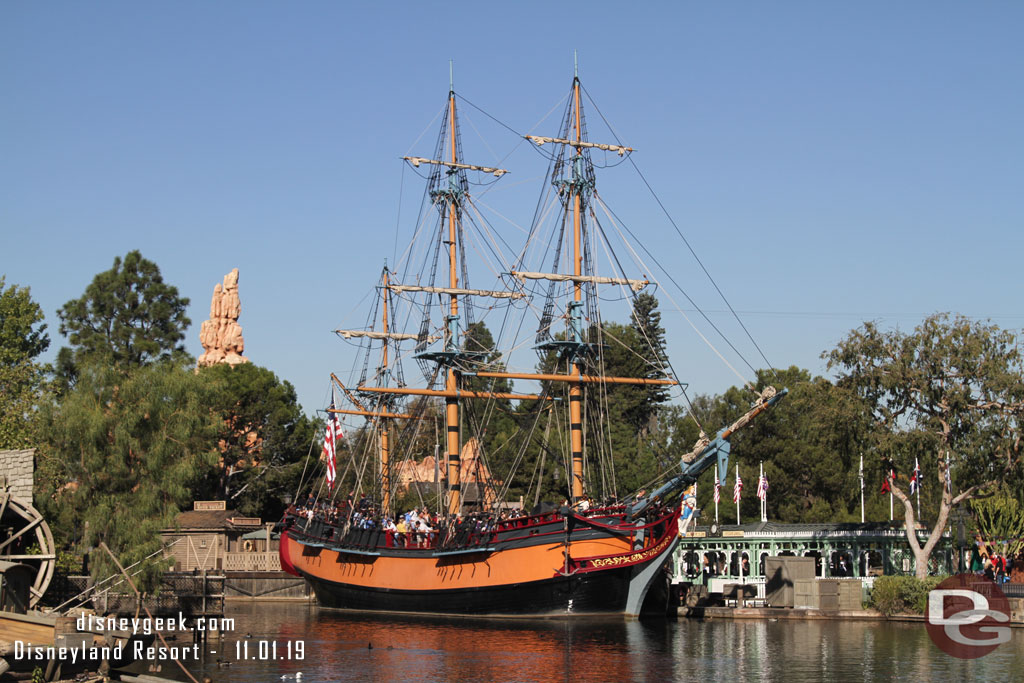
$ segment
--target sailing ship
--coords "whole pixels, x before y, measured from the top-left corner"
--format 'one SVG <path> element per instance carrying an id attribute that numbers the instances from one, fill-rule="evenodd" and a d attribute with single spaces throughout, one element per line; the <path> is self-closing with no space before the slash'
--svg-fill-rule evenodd
<path id="1" fill-rule="evenodd" d="M 416 277 L 409 268 L 383 269 L 371 321 L 364 330 L 337 330 L 343 338 L 357 341 L 380 360 L 372 374 L 366 360 L 356 385 L 350 387 L 331 374 L 346 403 L 328 409 L 326 481 L 286 512 L 280 543 L 280 562 L 286 571 L 305 578 L 325 607 L 392 612 L 499 616 L 605 614 L 638 615 L 678 541 L 682 492 L 708 467 L 717 466 L 724 481 L 731 434 L 783 397 L 769 386 L 744 416 L 709 439 L 705 434 L 658 487 L 624 496 L 608 495 L 610 471 L 588 465 L 587 452 L 607 429 L 603 397 L 614 387 L 631 386 L 652 392 L 681 386 L 660 350 L 653 351 L 641 376 L 609 375 L 603 358 L 612 340 L 602 335 L 598 288 L 620 292 L 627 304 L 651 282 L 622 273 L 597 274 L 595 252 L 601 227 L 594 209 L 604 206 L 595 192 L 595 154 L 617 160 L 634 152 L 629 146 L 588 140 L 579 75 L 573 78 L 558 136 L 523 136 L 550 161 L 543 193 L 527 244 L 539 234 L 538 226 L 553 214 L 548 242 L 552 266 L 548 271 L 526 270 L 529 248 L 501 261 L 495 289 L 471 288 L 466 256 L 469 223 L 483 223 L 470 192 L 470 178 L 500 179 L 507 170 L 468 163 L 463 157 L 454 88 L 450 89 L 433 157 L 403 157 L 410 166 L 427 175 L 425 201 L 435 214 L 433 227 L 417 227 L 417 235 L 429 235 L 429 247 L 415 251 L 424 265 Z M 489 412 L 468 408 L 475 404 L 507 406 L 516 401 L 535 421 L 512 431 L 526 442 L 536 439 L 541 416 L 564 435 L 564 499 L 561 505 L 510 505 L 508 472 L 504 481 L 483 481 L 462 459 L 481 448 L 483 427 L 468 416 Z M 443 419 L 444 456 L 436 454 L 439 514 L 413 510 L 409 527 L 396 508 L 393 480 L 396 473 L 394 424 L 421 425 L 432 416 Z M 512 313 L 529 313 L 539 320 L 532 345 L 541 357 L 540 371 L 510 372 L 493 348 L 470 343 L 480 329 L 473 317 L 477 301 L 487 301 L 486 310 L 506 321 Z M 374 493 L 345 493 L 335 486 L 334 450 L 337 415 L 363 416 L 374 435 Z M 400 362 L 411 354 L 423 371 L 425 387 L 407 386 Z M 411 311 L 423 314 L 418 333 L 402 332 L 394 323 Z M 536 393 L 518 393 L 511 388 L 513 379 L 541 387 Z M 598 479 L 605 484 L 603 500 L 595 500 L 590 489 Z M 486 244 L 499 246 L 485 222 Z M 566 407 L 569 416 L 561 423 L 553 415 Z M 508 340 L 505 324 L 498 338 Z"/>

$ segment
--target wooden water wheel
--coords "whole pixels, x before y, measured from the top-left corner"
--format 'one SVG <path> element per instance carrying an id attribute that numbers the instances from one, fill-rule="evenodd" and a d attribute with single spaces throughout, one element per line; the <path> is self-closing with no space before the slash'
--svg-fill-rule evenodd
<path id="1" fill-rule="evenodd" d="M 0 491 L 0 559 L 30 566 L 35 569 L 35 579 L 31 587 L 30 607 L 34 607 L 42 597 L 50 583 L 54 573 L 56 556 L 54 542 L 50 529 L 39 512 L 30 504 L 15 498 L 7 491 Z"/>

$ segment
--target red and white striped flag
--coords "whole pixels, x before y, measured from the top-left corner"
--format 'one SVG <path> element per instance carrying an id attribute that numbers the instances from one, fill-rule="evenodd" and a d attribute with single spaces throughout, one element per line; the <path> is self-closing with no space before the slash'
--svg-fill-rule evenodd
<path id="1" fill-rule="evenodd" d="M 742 488 L 743 486 L 742 481 L 738 472 L 738 467 L 736 473 L 736 477 L 734 486 L 733 501 L 737 503 L 740 501 Z"/>
<path id="2" fill-rule="evenodd" d="M 344 437 L 335 413 L 328 412 L 323 448 L 321 458 L 326 460 L 326 480 L 329 490 L 332 490 L 336 477 L 336 441 Z M 329 409 L 333 410 L 335 406 L 333 399 Z"/>
<path id="3" fill-rule="evenodd" d="M 716 468 L 716 475 L 714 489 L 714 501 L 716 504 L 720 502 L 721 498 L 721 493 L 720 491 L 721 487 Z"/>
<path id="4" fill-rule="evenodd" d="M 763 473 L 760 475 L 756 497 L 763 501 L 766 499 L 769 486 L 768 485 L 768 481 L 765 475 Z"/>

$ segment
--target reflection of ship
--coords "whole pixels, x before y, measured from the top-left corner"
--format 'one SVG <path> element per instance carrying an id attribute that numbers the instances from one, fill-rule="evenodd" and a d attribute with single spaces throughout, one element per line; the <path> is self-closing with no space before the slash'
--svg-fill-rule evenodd
<path id="1" fill-rule="evenodd" d="M 626 278 L 617 257 L 609 257 L 611 276 L 598 275 L 597 256 L 610 246 L 594 208 L 607 209 L 595 192 L 593 153 L 615 160 L 632 152 L 627 146 L 588 142 L 581 104 L 581 84 L 575 78 L 558 137 L 525 136 L 550 156 L 549 175 L 529 239 L 542 243 L 538 227 L 546 215 L 558 213 L 548 237 L 550 273 L 526 270 L 528 249 L 506 259 L 469 194 L 469 177 L 502 176 L 506 171 L 463 162 L 454 91 L 450 92 L 434 158 L 406 157 L 411 166 L 428 171 L 427 199 L 437 213 L 435 229 L 420 224 L 416 234 L 429 236 L 430 245 L 407 250 L 424 262 L 419 275 L 406 263 L 384 272 L 378 287 L 381 293 L 368 330 L 338 330 L 345 339 L 358 339 L 379 358 L 376 374 L 367 375 L 369 354 L 357 386 L 350 390 L 335 378 L 352 406 L 328 412 L 367 416 L 375 436 L 377 496 L 358 504 L 322 487 L 287 514 L 280 546 L 282 568 L 307 579 L 324 606 L 367 610 L 496 615 L 602 613 L 639 614 L 645 596 L 677 542 L 678 493 L 716 462 L 725 474 L 731 432 L 782 397 L 769 388 L 742 419 L 710 439 L 704 438 L 681 461 L 681 471 L 648 496 L 644 493 L 592 503 L 584 485 L 604 481 L 607 470 L 585 465 L 584 451 L 610 453 L 598 440 L 609 435 L 607 396 L 611 388 L 665 389 L 679 385 L 657 346 L 644 355 L 639 377 L 609 373 L 606 352 L 621 341 L 608 335 L 597 308 L 599 286 L 632 305 L 648 280 Z M 468 502 L 461 432 L 473 428 L 475 445 L 487 428 L 479 416 L 511 411 L 508 401 L 521 401 L 519 415 L 534 416 L 511 431 L 529 444 L 542 432 L 557 431 L 563 438 L 567 493 L 563 506 L 508 513 L 504 493 L 488 496 L 478 490 Z M 447 458 L 438 458 L 439 518 L 412 519 L 413 529 L 389 526 L 396 510 L 392 485 L 395 469 L 393 423 L 420 425 L 432 410 L 444 419 Z M 490 339 L 474 320 L 474 301 L 487 300 L 485 311 L 504 322 L 524 311 L 540 319 L 534 345 L 541 357 L 540 372 L 508 372 Z M 502 271 L 493 290 L 469 288 L 466 246 L 490 248 Z M 415 356 L 428 383 L 424 389 L 406 386 L 399 361 L 401 340 L 415 341 Z M 409 318 L 411 310 L 423 316 L 417 334 L 398 331 L 393 321 Z M 514 393 L 510 380 L 534 382 L 542 388 L 535 394 Z M 497 338 L 514 337 L 519 328 L 506 322 Z M 484 236 L 474 243 L 468 229 L 482 224 Z M 415 441 L 416 427 L 403 432 L 406 443 Z M 568 419 L 553 416 L 566 404 Z M 328 437 L 328 457 L 333 459 L 333 437 Z M 511 460 L 521 461 L 526 445 Z M 552 329 L 561 319 L 564 331 Z"/>

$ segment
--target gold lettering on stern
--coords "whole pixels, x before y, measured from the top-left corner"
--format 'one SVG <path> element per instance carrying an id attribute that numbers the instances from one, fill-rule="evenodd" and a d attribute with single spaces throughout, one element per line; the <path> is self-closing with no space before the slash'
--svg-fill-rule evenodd
<path id="1" fill-rule="evenodd" d="M 595 567 L 617 566 L 625 564 L 631 564 L 640 562 L 651 558 L 661 553 L 668 544 L 670 537 L 666 537 L 656 546 L 645 551 L 615 557 L 601 558 L 590 560 L 591 565 Z"/>

